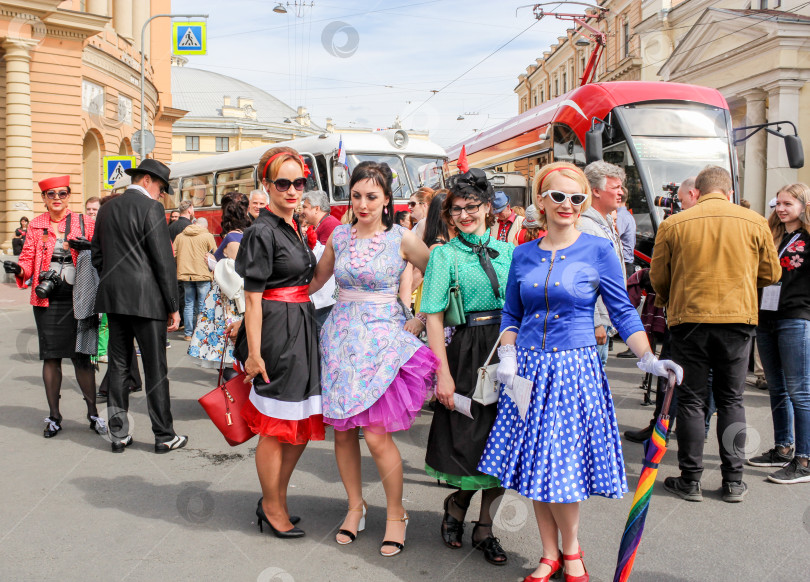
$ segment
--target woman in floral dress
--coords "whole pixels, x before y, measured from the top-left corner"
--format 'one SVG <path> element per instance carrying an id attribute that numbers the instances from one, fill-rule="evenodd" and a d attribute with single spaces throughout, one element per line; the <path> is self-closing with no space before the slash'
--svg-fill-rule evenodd
<path id="1" fill-rule="evenodd" d="M 324 422 L 334 428 L 337 464 L 348 496 L 349 511 L 335 539 L 340 545 L 350 544 L 364 527 L 367 505 L 363 499 L 358 428 L 363 428 L 365 440 L 378 467 L 387 500 L 386 534 L 379 552 L 386 557 L 397 555 L 403 550 L 408 517 L 402 504 L 403 480 L 401 457 L 390 433 L 409 429 L 418 414 L 432 384 L 437 361 L 433 353 L 411 334 L 404 330 L 405 317 L 396 300 L 401 276 L 407 261 L 424 272 L 429 257 L 428 248 L 415 234 L 393 223 L 392 173 L 387 165 L 364 161 L 354 169 L 350 182 L 351 200 L 355 218 L 352 224 L 338 226 L 330 237 L 310 288 L 312 294 L 334 273 L 339 289 L 339 298 L 321 332 L 321 376 Z"/>

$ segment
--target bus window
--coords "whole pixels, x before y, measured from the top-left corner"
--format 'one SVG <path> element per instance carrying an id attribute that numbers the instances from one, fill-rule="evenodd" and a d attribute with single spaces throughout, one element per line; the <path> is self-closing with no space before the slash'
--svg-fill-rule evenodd
<path id="1" fill-rule="evenodd" d="M 443 159 L 435 158 L 408 156 L 405 160 L 411 181 L 415 187 L 428 187 L 436 190 L 443 187 L 442 180 Z"/>
<path id="2" fill-rule="evenodd" d="M 205 207 L 214 205 L 214 178 L 213 173 L 187 177 L 182 180 L 182 191 L 181 200 L 191 200 L 195 207 Z"/>
<path id="3" fill-rule="evenodd" d="M 242 168 L 218 172 L 216 176 L 216 196 L 215 203 L 219 204 L 224 194 L 228 192 L 238 191 L 249 196 L 250 192 L 255 189 L 254 168 L 250 166 Z"/>
<path id="4" fill-rule="evenodd" d="M 377 154 L 356 154 L 348 153 L 347 158 L 350 174 L 357 165 L 364 161 L 372 161 L 378 163 L 384 163 L 388 164 L 394 174 L 394 179 L 392 185 L 393 194 L 395 199 L 409 199 L 413 191 L 412 189 L 401 158 L 395 155 Z M 345 187 L 346 194 L 344 200 L 349 200 L 348 187 Z M 337 200 L 337 192 L 335 197 Z"/>
<path id="5" fill-rule="evenodd" d="M 553 152 L 555 161 L 564 161 L 575 164 L 579 167 L 584 168 L 586 164 L 585 152 L 583 147 L 573 130 L 566 126 L 561 124 L 554 124 L 553 128 Z"/>

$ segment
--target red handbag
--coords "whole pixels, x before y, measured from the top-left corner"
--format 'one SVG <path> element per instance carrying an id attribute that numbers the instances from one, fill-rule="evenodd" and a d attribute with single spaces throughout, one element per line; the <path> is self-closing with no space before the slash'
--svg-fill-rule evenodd
<path id="1" fill-rule="evenodd" d="M 223 354 L 220 366 L 217 387 L 197 400 L 230 445 L 235 446 L 243 443 L 255 436 L 242 416 L 241 409 L 248 400 L 251 387 L 251 383 L 245 383 L 246 374 L 243 372 L 223 384 L 223 376 L 225 357 L 227 352 L 228 338 L 223 347 Z"/>

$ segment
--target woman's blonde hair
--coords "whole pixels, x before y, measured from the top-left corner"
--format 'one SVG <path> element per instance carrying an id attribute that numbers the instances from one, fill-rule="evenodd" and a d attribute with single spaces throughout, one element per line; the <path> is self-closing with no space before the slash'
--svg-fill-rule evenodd
<path id="1" fill-rule="evenodd" d="M 557 173 L 574 181 L 578 184 L 583 194 L 588 194 L 587 200 L 579 207 L 580 213 L 584 213 L 591 205 L 591 190 L 587 179 L 583 171 L 578 167 L 568 162 L 555 162 L 542 167 L 535 176 L 533 186 L 533 199 L 534 203 L 539 209 L 542 191 L 544 187 L 550 179 L 552 173 Z M 538 220 L 538 227 L 544 231 L 547 227 L 547 222 L 545 213 L 540 213 Z"/>
<path id="2" fill-rule="evenodd" d="M 801 229 L 807 232 L 810 224 L 810 209 L 808 205 L 810 202 L 810 186 L 803 183 L 794 183 L 783 187 L 777 192 L 777 196 L 783 192 L 790 194 L 804 207 L 804 211 L 798 216 L 802 224 Z M 786 231 L 785 225 L 779 218 L 775 210 L 774 210 L 769 217 L 768 221 L 773 237 L 775 245 L 779 245 Z"/>

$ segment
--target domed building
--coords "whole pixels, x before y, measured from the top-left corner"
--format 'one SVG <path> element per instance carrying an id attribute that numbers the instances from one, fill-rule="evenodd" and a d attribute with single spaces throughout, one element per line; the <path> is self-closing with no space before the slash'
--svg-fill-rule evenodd
<path id="1" fill-rule="evenodd" d="M 173 124 L 172 161 L 177 162 L 231 151 L 235 151 L 323 133 L 324 129 L 311 122 L 305 107 L 294 109 L 267 92 L 238 79 L 217 73 L 185 66 L 187 60 L 182 57 L 173 57 L 171 70 L 172 102 L 174 107 L 188 112 L 184 117 Z"/>

